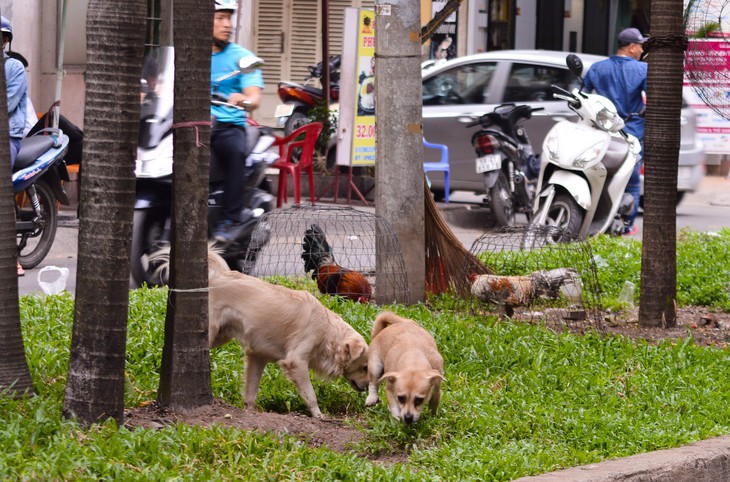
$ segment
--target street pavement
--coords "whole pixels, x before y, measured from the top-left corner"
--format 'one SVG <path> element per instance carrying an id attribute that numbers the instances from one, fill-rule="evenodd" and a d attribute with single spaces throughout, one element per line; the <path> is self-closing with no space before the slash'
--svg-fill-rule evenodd
<path id="1" fill-rule="evenodd" d="M 677 208 L 677 228 L 680 229 L 686 226 L 695 231 L 710 231 L 725 227 L 730 227 L 730 179 L 718 176 L 705 176 L 696 193 L 688 193 Z M 41 269 L 47 266 L 66 267 L 71 271 L 65 287 L 71 294 L 75 294 L 78 228 L 78 221 L 76 217 L 76 205 L 61 211 L 58 232 L 53 246 L 45 260 L 37 268 L 26 270 L 26 276 L 18 278 L 20 295 L 43 293 L 38 281 L 38 276 Z M 490 218 L 486 209 L 474 203 L 481 203 L 481 197 L 470 193 L 456 192 L 451 197 L 452 202 L 448 204 L 439 203 L 440 211 L 456 236 L 468 250 L 475 240 L 490 228 Z M 365 207 L 358 201 L 353 203 L 353 207 L 374 212 L 372 205 Z M 634 237 L 640 240 L 642 235 L 642 216 L 637 217 L 639 231 Z M 56 279 L 57 275 L 46 272 L 41 279 L 47 282 Z M 522 216 L 517 221 L 523 223 L 527 220 Z"/>

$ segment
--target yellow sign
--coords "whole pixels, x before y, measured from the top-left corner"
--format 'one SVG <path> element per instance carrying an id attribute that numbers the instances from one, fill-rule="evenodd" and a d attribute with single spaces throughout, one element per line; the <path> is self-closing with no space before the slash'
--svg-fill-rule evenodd
<path id="1" fill-rule="evenodd" d="M 375 139 L 375 111 L 376 101 L 374 77 L 375 73 L 375 39 L 374 35 L 375 21 L 375 15 L 373 11 L 359 10 L 357 54 L 356 85 L 357 98 L 353 129 L 352 156 L 352 165 L 375 165 L 376 144 Z"/>

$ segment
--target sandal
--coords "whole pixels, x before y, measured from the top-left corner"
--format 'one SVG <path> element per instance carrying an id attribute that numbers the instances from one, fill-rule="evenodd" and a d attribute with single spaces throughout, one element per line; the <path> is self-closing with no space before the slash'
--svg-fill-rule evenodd
<path id="1" fill-rule="evenodd" d="M 25 274 L 25 272 L 22 266 L 18 263 L 17 266 L 17 276 L 19 277 L 23 277 Z"/>

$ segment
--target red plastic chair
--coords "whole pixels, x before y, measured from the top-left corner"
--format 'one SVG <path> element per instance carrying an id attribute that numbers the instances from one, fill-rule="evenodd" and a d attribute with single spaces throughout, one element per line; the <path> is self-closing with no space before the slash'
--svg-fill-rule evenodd
<path id="1" fill-rule="evenodd" d="M 279 159 L 273 163 L 270 167 L 279 169 L 279 177 L 277 195 L 277 208 L 281 207 L 288 200 L 287 191 L 287 176 L 291 173 L 294 189 L 294 200 L 296 204 L 300 203 L 301 193 L 301 175 L 303 170 L 308 174 L 309 188 L 312 204 L 315 204 L 314 176 L 313 161 L 315 144 L 323 128 L 322 122 L 314 122 L 302 126 L 284 138 L 277 138 L 273 145 L 279 147 Z M 295 148 L 302 148 L 298 163 L 292 162 L 292 155 Z M 296 139 L 303 135 L 303 139 Z"/>

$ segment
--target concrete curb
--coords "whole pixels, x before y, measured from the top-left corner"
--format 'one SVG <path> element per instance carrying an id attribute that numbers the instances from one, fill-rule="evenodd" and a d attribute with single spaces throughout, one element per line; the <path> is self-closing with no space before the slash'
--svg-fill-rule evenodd
<path id="1" fill-rule="evenodd" d="M 721 436 L 674 449 L 656 451 L 558 471 L 536 476 L 519 478 L 515 482 L 673 482 L 713 482 L 730 481 L 730 436 Z"/>

